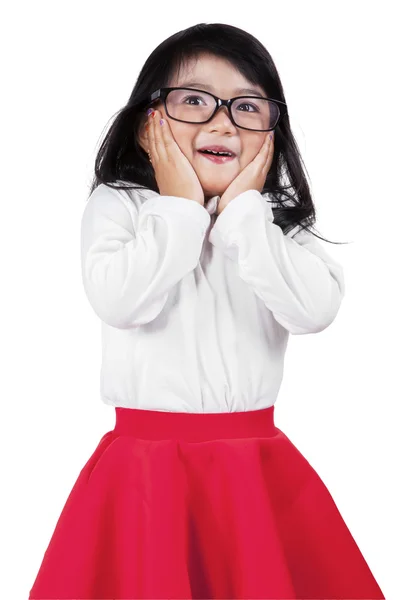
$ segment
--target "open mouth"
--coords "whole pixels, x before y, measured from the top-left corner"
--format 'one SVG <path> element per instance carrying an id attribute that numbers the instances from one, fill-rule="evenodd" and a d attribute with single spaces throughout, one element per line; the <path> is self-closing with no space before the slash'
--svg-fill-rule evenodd
<path id="1" fill-rule="evenodd" d="M 231 161 L 236 157 L 236 155 L 226 152 L 218 152 L 207 150 L 199 150 L 198 152 L 207 159 L 210 160 L 215 163 L 220 164 Z"/>

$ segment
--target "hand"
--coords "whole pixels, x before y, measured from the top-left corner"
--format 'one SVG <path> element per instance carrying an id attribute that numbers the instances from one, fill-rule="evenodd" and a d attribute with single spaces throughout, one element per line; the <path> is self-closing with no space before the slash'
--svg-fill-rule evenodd
<path id="1" fill-rule="evenodd" d="M 167 119 L 163 118 L 164 124 L 160 125 L 159 121 L 161 117 L 161 113 L 155 109 L 153 115 L 148 116 L 148 127 L 146 126 L 151 157 L 151 163 L 155 172 L 155 176 L 159 190 L 161 195 L 176 196 L 196 201 L 204 206 L 204 193 L 202 187 L 195 171 L 191 164 L 181 150 L 174 138 Z"/>
<path id="2" fill-rule="evenodd" d="M 222 195 L 217 208 L 217 215 L 219 215 L 229 202 L 241 193 L 248 190 L 253 189 L 258 190 L 260 193 L 264 186 L 266 177 L 270 168 L 272 162 L 274 150 L 274 135 L 271 140 L 268 134 L 261 148 L 256 156 L 239 174 L 230 184 Z"/>

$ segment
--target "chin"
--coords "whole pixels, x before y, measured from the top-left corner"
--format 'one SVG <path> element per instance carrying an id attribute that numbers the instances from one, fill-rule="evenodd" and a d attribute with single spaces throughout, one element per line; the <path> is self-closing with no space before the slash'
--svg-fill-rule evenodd
<path id="1" fill-rule="evenodd" d="M 215 190 L 211 190 L 208 188 L 203 188 L 203 189 L 205 200 L 208 200 L 213 197 L 217 195 L 221 197 L 226 188 L 224 190 L 220 188 L 215 188 Z"/>
<path id="2" fill-rule="evenodd" d="M 227 188 L 234 179 L 233 177 L 226 178 L 226 181 L 221 181 L 221 178 L 218 178 L 218 181 L 213 182 L 208 178 L 204 177 L 203 179 L 198 173 L 198 177 L 203 190 L 203 192 L 206 198 L 210 198 L 216 195 L 222 196 L 222 195 Z"/>

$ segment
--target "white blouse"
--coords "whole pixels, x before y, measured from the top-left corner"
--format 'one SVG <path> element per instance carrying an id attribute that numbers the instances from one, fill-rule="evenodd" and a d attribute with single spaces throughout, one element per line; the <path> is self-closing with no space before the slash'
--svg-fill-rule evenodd
<path id="1" fill-rule="evenodd" d="M 151 410 L 208 413 L 258 410 L 274 405 L 282 381 L 284 360 L 289 334 L 317 333 L 328 327 L 337 315 L 345 290 L 343 270 L 340 264 L 331 258 L 317 238 L 297 227 L 285 235 L 273 221 L 273 212 L 267 194 L 262 195 L 254 189 L 243 192 L 233 199 L 217 217 L 216 210 L 220 196 L 214 196 L 203 206 L 196 201 L 174 196 L 163 196 L 151 190 L 115 190 L 101 183 L 92 193 L 83 212 L 81 227 L 81 261 L 84 290 L 93 309 L 101 321 L 102 335 L 102 359 L 100 379 L 100 397 L 105 404 Z"/>

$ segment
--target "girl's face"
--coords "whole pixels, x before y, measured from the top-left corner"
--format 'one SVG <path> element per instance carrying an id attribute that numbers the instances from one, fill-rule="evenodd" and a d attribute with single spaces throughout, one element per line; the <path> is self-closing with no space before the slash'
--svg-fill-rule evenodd
<path id="1" fill-rule="evenodd" d="M 216 195 L 222 195 L 229 185 L 244 168 L 252 161 L 259 151 L 269 132 L 261 132 L 245 130 L 235 126 L 232 122 L 226 107 L 220 108 L 209 123 L 197 124 L 181 122 L 168 118 L 162 102 L 154 106 L 169 123 L 173 135 L 180 149 L 192 165 L 202 186 L 206 199 Z M 170 85 L 172 87 L 189 87 L 211 92 L 225 100 L 235 96 L 248 94 L 250 92 L 241 92 L 240 88 L 254 88 L 254 93 L 249 95 L 260 95 L 266 97 L 266 93 L 260 86 L 252 84 L 238 72 L 230 62 L 213 55 L 204 54 L 199 57 L 197 61 L 193 60 L 185 71 L 181 72 L 178 78 L 174 78 Z M 235 158 L 222 164 L 217 164 L 205 158 L 196 149 L 213 144 L 224 145 L 237 154 Z M 144 131 L 144 121 L 139 139 L 140 144 L 147 153 L 148 145 Z M 202 85 L 207 84 L 207 88 Z"/>

